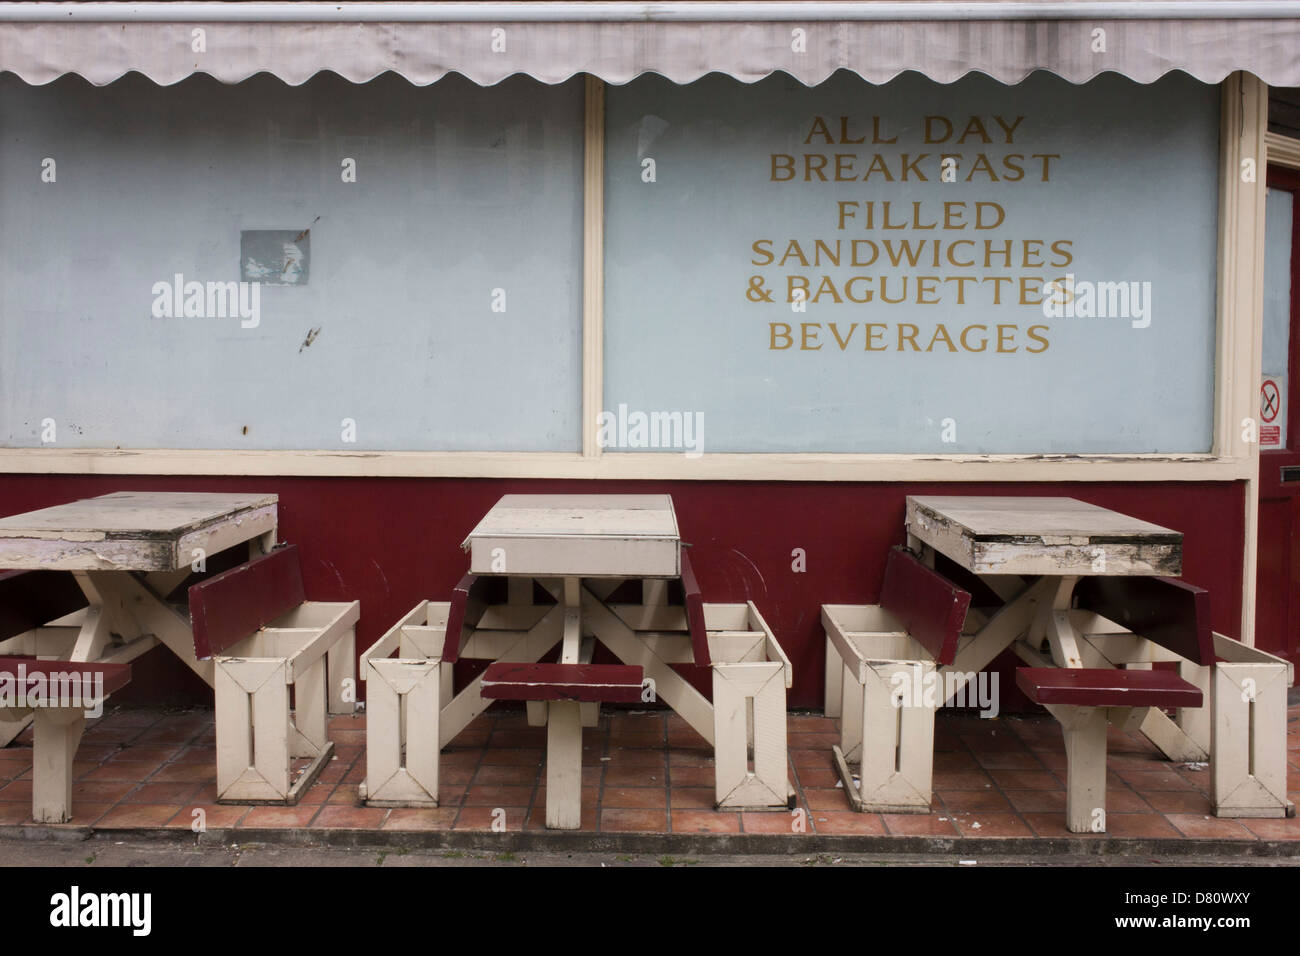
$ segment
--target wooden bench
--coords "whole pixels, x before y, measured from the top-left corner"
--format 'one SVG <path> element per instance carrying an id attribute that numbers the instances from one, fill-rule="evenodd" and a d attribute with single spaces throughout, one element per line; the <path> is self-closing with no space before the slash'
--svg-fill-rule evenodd
<path id="1" fill-rule="evenodd" d="M 1210 628 L 1207 591 L 1173 578 L 1137 576 L 1085 577 L 1073 589 L 1077 611 L 1095 616 L 1091 622 L 1081 621 L 1084 639 L 1078 648 L 1082 667 L 1037 666 L 1017 669 L 1016 682 L 1031 700 L 1044 706 L 1062 724 L 1067 760 L 1067 828 L 1072 832 L 1105 832 L 1106 744 L 1108 722 L 1135 731 L 1147 720 L 1150 709 L 1200 709 L 1205 701 L 1204 689 L 1173 670 L 1150 670 L 1155 660 L 1171 660 L 1210 669 L 1216 660 Z M 1110 631 L 1112 639 L 1087 636 L 1098 628 Z M 1155 658 L 1145 649 L 1153 645 L 1168 652 Z M 1149 643 L 1134 641 L 1134 634 Z"/>
<path id="2" fill-rule="evenodd" d="M 1287 795 L 1286 715 L 1288 690 L 1294 681 L 1294 669 L 1288 661 L 1210 630 L 1207 592 L 1179 580 L 1167 578 L 1101 579 L 1082 581 L 1075 591 L 1080 630 L 1084 631 L 1085 666 L 1149 668 L 1153 662 L 1173 662 L 1179 676 L 1200 690 L 1209 706 L 1179 707 L 1172 723 L 1159 711 L 1149 712 L 1139 728 L 1172 759 L 1210 762 L 1212 804 L 1216 815 L 1226 817 L 1278 817 L 1294 815 L 1294 807 Z M 1148 641 L 1133 642 L 1134 633 Z"/>
<path id="3" fill-rule="evenodd" d="M 827 715 L 841 717 L 841 742 L 833 747 L 833 756 L 851 805 L 856 811 L 928 813 L 931 802 L 934 714 L 945 702 L 937 668 L 952 664 L 970 603 L 970 594 L 921 562 L 911 551 L 895 547 L 888 555 L 878 605 L 822 605 L 822 618 L 827 638 Z M 860 784 L 855 781 L 848 764 L 860 763 Z"/>
<path id="4" fill-rule="evenodd" d="M 305 597 L 297 547 L 289 544 L 190 587 L 188 596 L 195 655 L 199 660 L 213 659 L 216 712 L 218 802 L 295 804 L 333 754 L 333 744 L 327 737 L 329 714 L 351 713 L 355 706 L 355 626 L 359 616 L 359 602 L 309 602 Z M 294 778 L 293 759 L 309 758 L 312 762 Z"/>

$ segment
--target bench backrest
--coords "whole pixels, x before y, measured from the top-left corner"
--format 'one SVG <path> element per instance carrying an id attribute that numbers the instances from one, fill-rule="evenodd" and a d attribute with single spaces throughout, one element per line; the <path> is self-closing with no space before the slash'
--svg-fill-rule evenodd
<path id="1" fill-rule="evenodd" d="M 225 650 L 303 603 L 305 599 L 297 546 L 287 545 L 192 586 L 189 590 L 189 604 L 196 657 L 204 661 Z"/>
<path id="2" fill-rule="evenodd" d="M 468 635 L 477 627 L 488 604 L 488 592 L 492 579 L 488 577 L 480 577 L 472 573 L 466 573 L 454 587 L 450 604 L 442 657 L 443 662 L 455 663 Z"/>
<path id="3" fill-rule="evenodd" d="M 895 546 L 888 555 L 879 604 L 901 621 L 906 631 L 924 647 L 940 665 L 947 665 L 953 662 L 971 598 L 970 593 L 953 584 L 942 575 L 925 565 L 906 549 Z"/>
<path id="4" fill-rule="evenodd" d="M 1206 590 L 1170 577 L 1124 576 L 1087 577 L 1079 581 L 1074 590 L 1077 606 L 1098 614 L 1197 664 L 1213 665 L 1215 658 L 1210 622 L 1209 594 Z"/>
<path id="5" fill-rule="evenodd" d="M 87 606 L 88 602 L 72 574 L 67 572 L 43 570 L 14 571 L 0 572 L 0 640 L 5 640 L 39 627 Z"/>
<path id="6" fill-rule="evenodd" d="M 680 566 L 688 626 L 692 642 L 694 664 L 706 667 L 711 665 L 704 611 L 703 597 L 688 557 L 686 551 L 682 549 L 680 557 Z"/>

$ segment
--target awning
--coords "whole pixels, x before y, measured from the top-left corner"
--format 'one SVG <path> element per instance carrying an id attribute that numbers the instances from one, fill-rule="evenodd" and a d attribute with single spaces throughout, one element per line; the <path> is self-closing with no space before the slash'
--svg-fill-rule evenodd
<path id="1" fill-rule="evenodd" d="M 839 69 L 851 71 L 876 84 L 913 70 L 945 84 L 976 70 L 1010 84 L 1042 69 L 1077 83 L 1111 70 L 1146 84 L 1175 69 L 1214 84 L 1238 69 L 1253 73 L 1271 86 L 1300 87 L 1300 1 L 1116 2 L 935 2 L 908 2 L 424 3 L 0 3 L 0 69 L 41 85 L 71 72 L 101 86 L 135 70 L 166 86 L 199 72 L 231 84 L 265 71 L 294 86 L 327 69 L 359 84 L 390 70 L 421 86 L 455 71 L 484 86 L 521 73 L 551 84 L 584 72 L 618 85 L 650 71 L 684 84 L 714 71 L 752 82 L 780 70 L 807 84 L 817 84 Z"/>

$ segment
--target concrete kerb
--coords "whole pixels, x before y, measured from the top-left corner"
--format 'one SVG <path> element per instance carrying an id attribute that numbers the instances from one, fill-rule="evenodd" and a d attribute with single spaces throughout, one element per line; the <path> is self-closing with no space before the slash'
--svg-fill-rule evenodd
<path id="1" fill-rule="evenodd" d="M 1146 858 L 1170 861 L 1196 858 L 1300 860 L 1300 841 L 1249 841 L 1178 839 L 1124 839 L 1101 836 L 1070 838 L 953 838 L 949 837 L 809 834 L 739 834 L 433 831 L 296 828 L 215 828 L 196 834 L 187 829 L 167 828 L 100 829 L 89 827 L 27 825 L 0 828 L 0 841 L 44 841 L 63 844 L 124 841 L 211 846 L 261 845 L 301 847 L 372 848 L 419 850 L 467 850 L 519 853 L 605 853 L 659 855 L 724 855 L 871 854 L 963 859 L 1029 855 L 1065 859 Z"/>

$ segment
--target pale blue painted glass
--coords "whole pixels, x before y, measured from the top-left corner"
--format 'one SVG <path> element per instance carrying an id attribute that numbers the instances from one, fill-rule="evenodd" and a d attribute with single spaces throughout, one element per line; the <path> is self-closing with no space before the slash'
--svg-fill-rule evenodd
<path id="1" fill-rule="evenodd" d="M 1288 369 L 1290 349 L 1291 299 L 1291 272 L 1294 202 L 1293 193 L 1284 190 L 1268 189 L 1266 199 L 1262 370 L 1265 377 L 1278 382 L 1283 400 L 1275 422 L 1281 429 L 1281 446 L 1287 446 L 1286 407 L 1289 395 Z"/>
<path id="2" fill-rule="evenodd" d="M 751 85 L 715 75 L 684 87 L 652 75 L 608 90 L 606 169 L 605 408 L 625 422 L 638 413 L 682 412 L 702 420 L 705 452 L 1048 453 L 1208 452 L 1212 444 L 1218 188 L 1218 90 L 1177 73 L 1146 86 L 1107 74 L 1081 87 L 1038 73 L 1012 88 L 977 75 L 946 86 L 910 74 L 879 88 L 844 74 L 812 89 L 779 75 Z M 1140 329 L 1124 318 L 1044 318 L 1040 305 L 992 304 L 993 281 L 957 306 L 955 275 L 1060 277 L 1070 272 L 1081 282 L 1151 282 L 1150 326 Z M 1004 240 L 1041 239 L 1072 241 L 1069 268 L 983 266 L 852 267 L 848 239 L 927 238 Z M 935 164 L 927 181 L 901 182 L 899 155 L 942 150 L 989 154 L 998 172 L 1004 153 L 1025 153 L 1023 182 L 962 181 L 971 169 L 959 166 L 957 183 L 939 183 Z M 924 226 L 944 202 L 988 202 L 1003 204 L 1007 221 L 988 231 L 881 230 L 880 203 L 889 200 L 899 221 L 920 201 Z M 772 182 L 771 154 L 851 153 L 859 182 L 812 181 Z M 872 302 L 833 304 L 827 294 L 798 315 L 783 299 L 789 273 L 831 277 L 840 292 L 854 275 L 872 276 Z M 964 128 L 968 116 L 979 116 L 997 143 L 942 148 L 921 143 L 925 115 L 947 115 Z M 879 299 L 881 275 L 889 284 L 905 276 L 938 275 L 942 304 L 882 304 Z M 840 267 L 778 263 L 793 238 L 812 262 L 814 240 L 844 240 Z M 898 326 L 916 324 L 923 349 L 943 322 L 959 351 L 899 352 Z M 865 145 L 806 145 L 814 116 L 825 117 L 833 138 L 840 139 L 839 117 L 848 116 L 847 139 L 867 138 Z M 843 231 L 836 228 L 838 201 L 876 201 L 876 229 L 866 230 L 862 205 Z M 986 352 L 964 351 L 956 340 L 963 327 L 988 326 Z M 876 151 L 884 156 L 896 181 L 860 181 Z M 995 353 L 998 323 L 1016 325 L 1015 352 Z M 773 321 L 793 327 L 794 348 L 771 350 Z M 799 323 L 817 323 L 819 351 L 799 350 Z M 1047 350 L 1027 355 L 1029 325 L 1046 324 Z M 768 239 L 778 262 L 757 266 L 752 243 Z M 992 116 L 1023 119 L 1007 146 Z M 760 275 L 774 302 L 746 299 L 753 275 Z M 891 348 L 866 352 L 865 323 L 886 324 L 873 343 Z M 1034 153 L 1058 154 L 1045 184 Z M 872 116 L 881 116 L 880 138 L 899 142 L 872 147 Z M 628 441 L 609 450 L 657 450 Z M 646 182 L 646 159 L 654 160 L 654 182 Z"/>
<path id="3" fill-rule="evenodd" d="M 578 451 L 580 447 L 583 90 L 580 81 L 552 87 L 521 78 L 483 89 L 455 76 L 421 89 L 389 74 L 358 86 L 326 73 L 295 89 L 262 74 L 232 87 L 200 77 L 163 89 L 134 75 L 100 89 L 72 76 L 39 88 L 0 76 L 0 445 L 39 446 L 43 419 L 54 419 L 58 447 Z M 309 229 L 301 282 L 261 286 L 259 322 L 246 329 L 240 317 L 155 317 L 155 283 L 239 281 L 241 231 Z M 56 182 L 41 182 L 42 159 L 56 160 Z M 356 160 L 356 183 L 343 182 L 344 159 Z M 355 421 L 355 442 L 346 442 L 344 419 Z"/>

